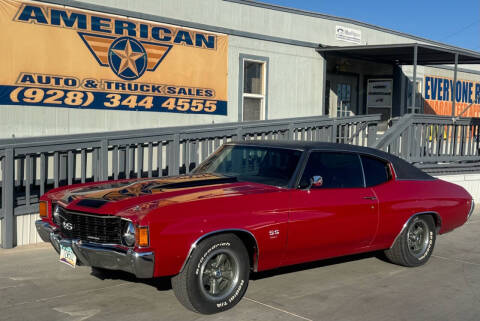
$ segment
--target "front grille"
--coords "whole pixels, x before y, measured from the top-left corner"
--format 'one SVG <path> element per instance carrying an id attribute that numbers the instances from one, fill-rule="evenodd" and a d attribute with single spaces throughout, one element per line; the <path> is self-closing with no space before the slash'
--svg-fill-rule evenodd
<path id="1" fill-rule="evenodd" d="M 60 226 L 62 234 L 67 238 L 103 244 L 121 244 L 121 240 L 122 222 L 120 217 L 104 215 L 96 215 L 85 213 L 67 211 L 61 208 L 61 219 Z"/>

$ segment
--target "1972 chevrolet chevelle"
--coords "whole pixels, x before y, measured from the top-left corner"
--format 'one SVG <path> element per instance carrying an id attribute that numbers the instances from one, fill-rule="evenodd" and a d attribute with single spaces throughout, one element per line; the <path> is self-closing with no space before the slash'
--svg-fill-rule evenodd
<path id="1" fill-rule="evenodd" d="M 471 195 L 461 187 L 432 177 L 395 156 L 373 149 L 348 145 L 325 143 L 255 141 L 226 144 L 196 168 L 191 175 L 150 179 L 135 179 L 83 184 L 57 188 L 42 196 L 40 206 L 41 219 L 35 224 L 43 240 L 50 242 L 60 254 L 60 260 L 71 265 L 87 265 L 95 268 L 128 271 L 140 278 L 171 276 L 173 289 L 180 302 L 193 311 L 208 314 L 226 310 L 238 303 L 247 289 L 250 271 L 259 271 L 311 261 L 369 251 L 384 250 L 390 262 L 406 266 L 418 266 L 426 263 L 433 251 L 436 235 L 448 232 L 464 224 L 472 213 L 474 205 Z"/>

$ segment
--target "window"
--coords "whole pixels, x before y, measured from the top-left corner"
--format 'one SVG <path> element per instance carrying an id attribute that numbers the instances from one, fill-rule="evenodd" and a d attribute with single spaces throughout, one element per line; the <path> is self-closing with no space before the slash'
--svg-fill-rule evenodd
<path id="1" fill-rule="evenodd" d="M 211 157 L 199 166 L 195 173 L 208 173 L 219 174 L 235 178 L 240 181 L 246 181 L 284 187 L 288 185 L 298 164 L 302 152 L 297 150 L 251 146 L 231 145 L 226 145 Z"/>
<path id="2" fill-rule="evenodd" d="M 300 188 L 305 188 L 309 186 L 310 179 L 314 176 L 321 176 L 323 180 L 323 184 L 320 188 L 359 188 L 364 186 L 362 169 L 359 156 L 355 154 L 347 153 L 321 152 L 312 152 L 309 158 L 299 185 Z"/>
<path id="3" fill-rule="evenodd" d="M 351 110 L 351 85 L 349 84 L 338 83 L 337 86 L 337 117 L 345 117 L 350 116 L 352 115 Z"/>
<path id="4" fill-rule="evenodd" d="M 422 90 L 423 82 L 421 79 L 417 79 L 416 83 L 416 87 L 415 106 L 412 106 L 412 100 L 413 80 L 407 78 L 407 88 L 406 93 L 407 113 L 422 113 L 423 107 L 423 103 Z"/>
<path id="5" fill-rule="evenodd" d="M 390 169 L 387 163 L 381 160 L 372 157 L 361 155 L 362 164 L 364 169 L 366 184 L 367 187 L 375 186 L 386 182 L 391 179 Z"/>
<path id="6" fill-rule="evenodd" d="M 265 77 L 266 69 L 266 61 L 249 60 L 243 59 L 243 81 L 242 104 L 243 111 L 242 112 L 242 121 L 264 120 L 266 112 L 265 104 L 266 81 Z"/>

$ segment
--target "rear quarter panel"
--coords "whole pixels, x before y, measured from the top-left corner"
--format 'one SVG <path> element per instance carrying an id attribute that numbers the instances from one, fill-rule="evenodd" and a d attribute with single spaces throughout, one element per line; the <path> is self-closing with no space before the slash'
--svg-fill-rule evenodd
<path id="1" fill-rule="evenodd" d="M 374 188 L 380 203 L 380 224 L 375 243 L 378 248 L 389 248 L 409 218 L 418 213 L 429 212 L 435 212 L 440 216 L 441 222 L 440 234 L 450 231 L 462 225 L 466 222 L 468 213 L 470 209 L 472 197 L 465 189 L 460 186 L 438 179 L 426 181 L 402 180 L 394 180 L 378 186 Z"/>

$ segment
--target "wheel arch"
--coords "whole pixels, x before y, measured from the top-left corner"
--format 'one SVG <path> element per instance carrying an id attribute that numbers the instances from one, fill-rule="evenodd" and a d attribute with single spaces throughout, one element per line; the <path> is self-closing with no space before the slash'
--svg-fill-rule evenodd
<path id="1" fill-rule="evenodd" d="M 259 249 L 257 240 L 254 235 L 250 231 L 243 229 L 222 229 L 207 233 L 201 236 L 194 241 L 191 245 L 188 254 L 183 263 L 179 273 L 183 271 L 195 250 L 198 244 L 202 241 L 210 237 L 222 234 L 226 234 L 230 233 L 236 235 L 244 244 L 248 252 L 249 257 L 250 261 L 250 267 L 254 272 L 258 272 Z"/>
<path id="2" fill-rule="evenodd" d="M 441 217 L 438 212 L 432 211 L 427 211 L 423 212 L 419 212 L 412 215 L 406 220 L 402 227 L 400 231 L 396 236 L 389 248 L 392 248 L 397 240 L 404 231 L 410 222 L 416 217 L 421 216 L 425 216 L 427 215 L 432 216 L 433 219 L 435 224 L 436 233 L 439 234 L 442 225 L 442 221 Z"/>

